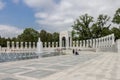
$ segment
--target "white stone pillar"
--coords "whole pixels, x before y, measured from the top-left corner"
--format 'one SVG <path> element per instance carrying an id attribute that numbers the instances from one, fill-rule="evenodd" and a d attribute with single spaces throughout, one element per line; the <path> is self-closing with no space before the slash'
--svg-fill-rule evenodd
<path id="1" fill-rule="evenodd" d="M 54 42 L 52 42 L 52 48 L 54 48 Z"/>
<path id="2" fill-rule="evenodd" d="M 66 50 L 69 46 L 69 44 L 68 37 L 66 37 Z"/>
<path id="3" fill-rule="evenodd" d="M 76 46 L 78 49 L 78 41 L 76 41 Z"/>
<path id="4" fill-rule="evenodd" d="M 104 37 L 104 47 L 107 47 L 107 37 Z"/>
<path id="5" fill-rule="evenodd" d="M 14 49 L 15 45 L 14 46 L 14 41 L 12 41 L 12 49 Z"/>
<path id="6" fill-rule="evenodd" d="M 98 38 L 98 48 L 100 48 L 100 38 Z"/>
<path id="7" fill-rule="evenodd" d="M 107 42 L 107 47 L 109 47 L 109 37 L 107 35 L 106 39 L 107 38 L 106 44 Z"/>
<path id="8" fill-rule="evenodd" d="M 113 33 L 112 36 L 112 45 L 115 44 L 115 37 Z"/>
<path id="9" fill-rule="evenodd" d="M 83 40 L 83 46 L 85 49 L 85 40 Z"/>
<path id="10" fill-rule="evenodd" d="M 70 36 L 70 47 L 72 47 L 72 38 Z"/>
<path id="11" fill-rule="evenodd" d="M 102 48 L 105 48 L 105 43 L 104 45 L 105 40 L 103 36 L 102 41 Z"/>
<path id="12" fill-rule="evenodd" d="M 93 48 L 95 48 L 95 39 L 93 39 Z"/>
<path id="13" fill-rule="evenodd" d="M 7 49 L 10 49 L 10 41 L 7 41 Z"/>
<path id="14" fill-rule="evenodd" d="M 59 38 L 60 36 L 59 41 L 59 47 L 62 48 L 63 42 L 62 41 L 62 37 L 60 35 Z"/>
<path id="15" fill-rule="evenodd" d="M 45 41 L 44 46 L 46 49 L 47 47 L 47 43 Z"/>
<path id="16" fill-rule="evenodd" d="M 56 47 L 58 47 L 58 42 L 56 42 Z"/>
<path id="17" fill-rule="evenodd" d="M 79 41 L 80 47 L 82 47 L 82 41 Z"/>
<path id="18" fill-rule="evenodd" d="M 106 37 L 104 37 L 104 47 L 106 47 Z"/>
<path id="19" fill-rule="evenodd" d="M 104 41 L 103 36 L 101 39 L 101 48 L 105 47 L 104 46 L 104 43 L 103 45 Z"/>
<path id="20" fill-rule="evenodd" d="M 50 49 L 51 45 L 50 47 L 50 42 L 48 42 L 48 46 Z"/>
<path id="21" fill-rule="evenodd" d="M 90 41 L 86 40 L 86 46 L 88 49 L 88 42 Z"/>
<path id="22" fill-rule="evenodd" d="M 99 45 L 98 41 L 98 37 L 96 40 L 96 47 L 97 49 Z"/>
<path id="23" fill-rule="evenodd" d="M 21 46 L 20 46 L 22 50 L 23 48 L 23 42 L 21 42 Z"/>
<path id="24" fill-rule="evenodd" d="M 19 42 L 16 42 L 16 49 L 19 49 Z"/>
<path id="25" fill-rule="evenodd" d="M 101 48 L 101 38 L 98 38 L 99 42 L 99 48 Z"/>
<path id="26" fill-rule="evenodd" d="M 31 48 L 31 42 L 29 42 L 29 48 Z"/>
<path id="27" fill-rule="evenodd" d="M 35 42 L 33 42 L 33 48 L 37 48 L 35 46 Z"/>
<path id="28" fill-rule="evenodd" d="M 75 41 L 71 42 L 73 43 L 73 47 L 75 47 Z"/>
<path id="29" fill-rule="evenodd" d="M 89 43 L 90 41 L 90 47 L 92 47 L 92 39 L 90 39 Z"/>
<path id="30" fill-rule="evenodd" d="M 112 36 L 110 34 L 109 37 L 109 47 L 112 46 L 112 38 L 111 40 Z"/>
<path id="31" fill-rule="evenodd" d="M 25 42 L 25 48 L 27 48 L 27 42 Z"/>

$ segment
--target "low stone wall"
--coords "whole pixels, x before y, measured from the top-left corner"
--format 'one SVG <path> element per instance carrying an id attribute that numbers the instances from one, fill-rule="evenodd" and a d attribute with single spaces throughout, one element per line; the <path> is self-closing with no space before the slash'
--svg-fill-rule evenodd
<path id="1" fill-rule="evenodd" d="M 98 48 L 96 48 L 97 53 L 98 52 L 102 52 L 100 51 L 105 52 L 115 52 L 120 53 L 120 39 L 116 40 L 116 41 L 113 45 L 104 47 Z"/>
<path id="2" fill-rule="evenodd" d="M 29 59 L 38 58 L 38 55 L 35 53 L 0 53 L 0 62 L 7 62 L 11 61 L 24 60 Z"/>

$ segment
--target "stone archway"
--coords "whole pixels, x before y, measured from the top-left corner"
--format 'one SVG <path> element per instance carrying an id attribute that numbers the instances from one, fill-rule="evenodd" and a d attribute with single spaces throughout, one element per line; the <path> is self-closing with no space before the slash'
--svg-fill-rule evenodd
<path id="1" fill-rule="evenodd" d="M 72 39 L 71 32 L 69 31 L 64 31 L 60 32 L 59 38 L 60 40 L 59 39 L 59 44 L 60 48 L 68 48 L 72 47 Z"/>

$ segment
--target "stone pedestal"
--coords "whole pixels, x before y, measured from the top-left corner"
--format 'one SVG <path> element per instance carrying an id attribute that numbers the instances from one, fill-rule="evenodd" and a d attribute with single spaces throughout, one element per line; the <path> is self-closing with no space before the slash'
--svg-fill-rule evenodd
<path id="1" fill-rule="evenodd" d="M 54 42 L 52 42 L 52 48 L 54 48 Z"/>
<path id="2" fill-rule="evenodd" d="M 15 45 L 14 46 L 14 41 L 12 41 L 12 49 L 14 49 Z"/>
<path id="3" fill-rule="evenodd" d="M 19 49 L 19 42 L 16 42 L 16 49 Z"/>
<path id="4" fill-rule="evenodd" d="M 46 49 L 47 47 L 47 43 L 45 41 L 44 46 Z"/>
<path id="5" fill-rule="evenodd" d="M 80 47 L 82 47 L 82 41 L 79 42 Z"/>
<path id="6" fill-rule="evenodd" d="M 27 42 L 25 42 L 25 48 L 27 48 Z"/>
<path id="7" fill-rule="evenodd" d="M 20 46 L 22 50 L 23 48 L 23 42 L 21 42 L 21 46 Z"/>
<path id="8" fill-rule="evenodd" d="M 29 48 L 31 48 L 31 42 L 29 42 Z"/>
<path id="9" fill-rule="evenodd" d="M 58 42 L 56 42 L 56 47 L 58 47 Z"/>
<path id="10" fill-rule="evenodd" d="M 78 41 L 76 41 L 76 46 L 78 49 Z"/>
<path id="11" fill-rule="evenodd" d="M 7 41 L 7 49 L 10 49 L 10 43 L 11 42 Z"/>
<path id="12" fill-rule="evenodd" d="M 93 39 L 93 48 L 95 48 L 95 39 Z"/>
<path id="13" fill-rule="evenodd" d="M 115 40 L 114 42 L 115 38 L 114 34 L 112 34 L 112 43 L 114 46 L 115 42 Z"/>
<path id="14" fill-rule="evenodd" d="M 83 46 L 85 49 L 85 40 L 83 40 Z"/>
<path id="15" fill-rule="evenodd" d="M 100 47 L 99 46 L 99 43 L 97 38 L 96 40 L 96 48 Z"/>
<path id="16" fill-rule="evenodd" d="M 51 45 L 50 47 L 50 42 L 48 42 L 48 46 L 50 49 Z"/>
<path id="17" fill-rule="evenodd" d="M 33 48 L 35 48 L 35 42 L 33 42 Z"/>
<path id="18" fill-rule="evenodd" d="M 73 41 L 73 47 L 75 47 L 75 41 Z"/>
<path id="19" fill-rule="evenodd" d="M 89 41 L 87 39 L 86 41 L 86 46 L 88 49 L 88 45 Z"/>

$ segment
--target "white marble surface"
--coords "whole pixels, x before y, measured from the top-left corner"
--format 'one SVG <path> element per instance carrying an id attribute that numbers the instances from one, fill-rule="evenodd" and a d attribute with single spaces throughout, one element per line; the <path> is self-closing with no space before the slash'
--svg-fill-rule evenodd
<path id="1" fill-rule="evenodd" d="M 31 60 L 18 61 L 14 62 L 0 63 L 0 80 L 120 80 L 120 75 L 119 77 L 120 71 L 120 54 L 114 53 L 95 53 L 91 52 L 87 51 L 89 52 L 81 52 L 79 56 L 71 55 L 59 56 L 53 57 L 43 58 Z"/>

